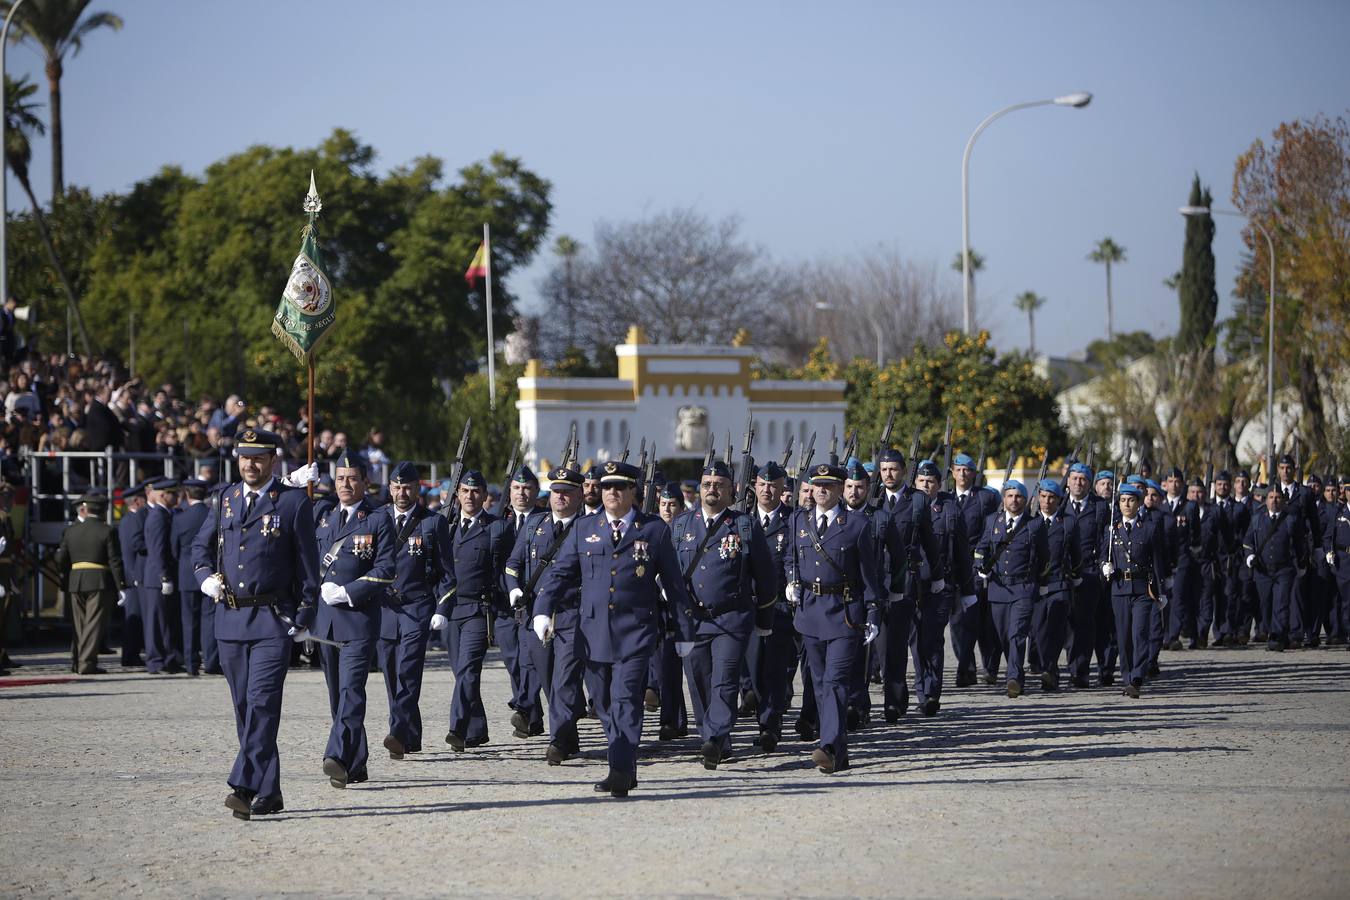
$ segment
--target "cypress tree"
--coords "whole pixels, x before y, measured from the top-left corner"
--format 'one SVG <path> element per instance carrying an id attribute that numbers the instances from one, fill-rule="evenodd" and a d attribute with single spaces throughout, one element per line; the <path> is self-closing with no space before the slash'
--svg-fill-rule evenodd
<path id="1" fill-rule="evenodd" d="M 1215 274 L 1215 261 L 1212 245 L 1215 229 L 1213 216 L 1186 216 L 1183 262 L 1178 290 L 1180 307 L 1180 325 L 1176 345 L 1179 352 L 1186 353 L 1207 349 L 1207 358 L 1212 359 L 1218 302 Z M 1212 202 L 1210 190 L 1202 187 L 1197 173 L 1190 191 L 1189 206 L 1211 207 Z"/>

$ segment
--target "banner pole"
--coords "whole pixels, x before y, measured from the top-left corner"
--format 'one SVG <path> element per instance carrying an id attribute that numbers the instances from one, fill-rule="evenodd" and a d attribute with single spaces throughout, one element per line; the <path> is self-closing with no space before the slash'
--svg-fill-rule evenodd
<path id="1" fill-rule="evenodd" d="M 495 411 L 495 362 L 493 322 L 492 283 L 492 273 L 489 224 L 484 222 L 483 231 L 483 242 L 485 250 L 485 267 L 486 271 L 485 286 L 486 312 L 487 357 L 490 408 Z"/>
<path id="2" fill-rule="evenodd" d="M 315 462 L 314 441 L 315 430 L 314 411 L 315 383 L 315 369 L 312 355 L 307 358 L 308 379 L 307 402 L 307 464 L 311 465 Z M 311 481 L 307 486 L 307 495 L 312 501 L 314 494 L 314 485 Z"/>

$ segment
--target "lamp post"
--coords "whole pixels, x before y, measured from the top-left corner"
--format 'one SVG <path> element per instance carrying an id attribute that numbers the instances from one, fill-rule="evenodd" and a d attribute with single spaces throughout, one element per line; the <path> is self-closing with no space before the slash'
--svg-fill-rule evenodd
<path id="1" fill-rule="evenodd" d="M 1041 106 L 1052 105 L 1073 108 L 1084 108 L 1093 100 L 1090 92 L 1076 92 L 1058 97 L 1009 105 L 987 116 L 973 132 L 966 145 L 962 163 L 962 201 L 963 205 L 962 220 L 962 264 L 964 311 L 964 331 L 968 336 L 972 333 L 974 325 L 974 314 L 970 275 L 969 196 L 969 160 L 975 141 L 984 130 L 997 119 L 1011 112 Z"/>
<path id="2" fill-rule="evenodd" d="M 7 259 L 7 160 L 1 160 L 0 165 L 0 304 L 4 303 L 8 298 Z M 0 77 L 5 70 L 5 55 L 11 23 L 15 14 L 23 4 L 24 0 L 17 0 L 11 6 L 0 31 Z M 0 153 L 3 153 L 6 139 L 5 131 L 7 123 L 0 114 Z"/>
<path id="3" fill-rule="evenodd" d="M 1244 219 L 1261 233 L 1267 242 L 1270 261 L 1268 306 L 1269 310 L 1267 376 L 1267 477 L 1271 479 L 1273 473 L 1275 444 L 1273 418 L 1275 339 L 1275 290 L 1276 268 L 1274 243 L 1268 231 L 1256 220 L 1238 211 L 1199 206 L 1183 206 L 1178 209 L 1183 216 L 1203 216 L 1224 215 Z"/>
<path id="4" fill-rule="evenodd" d="M 871 311 L 867 310 L 865 313 L 869 322 L 874 329 L 876 340 L 876 363 L 878 370 L 884 368 L 883 339 L 881 326 L 879 322 Z"/>

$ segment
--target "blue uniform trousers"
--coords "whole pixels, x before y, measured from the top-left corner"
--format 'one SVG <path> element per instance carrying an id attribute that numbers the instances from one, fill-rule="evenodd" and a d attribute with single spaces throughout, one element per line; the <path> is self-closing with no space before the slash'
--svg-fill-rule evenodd
<path id="1" fill-rule="evenodd" d="M 180 665 L 180 655 L 177 647 L 179 626 L 178 622 L 180 601 L 172 595 L 167 597 L 161 594 L 161 588 L 157 586 L 140 588 L 146 671 L 152 673 Z"/>
<path id="2" fill-rule="evenodd" d="M 1154 602 L 1150 616 L 1150 628 L 1148 640 L 1150 668 L 1158 664 L 1170 613 L 1171 604 L 1165 609 L 1160 603 Z"/>
<path id="3" fill-rule="evenodd" d="M 541 683 L 532 663 L 527 644 L 523 638 L 523 633 L 529 626 L 517 622 L 513 616 L 495 616 L 494 623 L 494 636 L 504 665 L 509 675 L 512 693 L 510 708 L 524 714 L 531 724 L 542 723 L 542 710 L 540 704 Z"/>
<path id="4" fill-rule="evenodd" d="M 379 667 L 384 675 L 389 711 L 389 733 L 400 741 L 407 752 L 419 752 L 422 748 L 423 727 L 420 712 L 420 699 L 425 659 L 429 638 L 429 628 L 405 628 L 398 638 L 379 638 L 377 646 Z"/>
<path id="5" fill-rule="evenodd" d="M 1136 686 L 1142 685 L 1150 664 L 1150 638 L 1154 622 L 1154 614 L 1159 604 L 1144 592 L 1126 595 L 1113 594 L 1111 598 L 1115 619 L 1116 632 L 1120 655 L 1121 678 Z"/>
<path id="6" fill-rule="evenodd" d="M 977 644 L 980 650 L 981 664 L 986 674 L 997 678 L 1002 656 L 1002 647 L 994 624 L 992 606 L 988 599 L 987 587 L 982 588 L 976 578 L 977 602 L 976 609 L 980 610 L 980 624 Z"/>
<path id="7" fill-rule="evenodd" d="M 967 678 L 973 679 L 976 675 L 976 648 L 981 632 L 981 624 L 984 616 L 988 614 L 987 589 L 979 585 L 977 580 L 977 604 L 967 609 L 960 603 L 954 604 L 949 618 L 951 647 L 956 660 L 956 672 L 958 679 Z M 989 659 L 988 655 L 981 646 L 983 659 Z"/>
<path id="8" fill-rule="evenodd" d="M 487 741 L 488 725 L 481 694 L 481 672 L 487 649 L 487 620 L 482 614 L 465 619 L 452 620 L 445 632 L 448 643 L 448 656 L 455 678 L 452 696 L 449 730 L 468 741 Z"/>
<path id="9" fill-rule="evenodd" d="M 567 752 L 576 752 L 579 747 L 577 723 L 587 710 L 582 690 L 584 665 L 577 651 L 578 629 L 578 614 L 576 609 L 557 613 L 554 622 L 554 635 L 547 645 L 541 642 L 531 629 L 523 636 L 534 671 L 540 675 L 542 694 L 547 698 L 550 742 Z"/>
<path id="10" fill-rule="evenodd" d="M 685 732 L 688 727 L 688 714 L 683 683 L 683 665 L 675 650 L 673 637 L 663 635 L 659 638 L 657 648 L 653 655 L 658 673 L 658 692 L 661 704 L 660 713 L 660 726 L 674 728 L 678 732 Z M 591 685 L 588 672 L 587 688 L 594 697 L 595 689 Z"/>
<path id="11" fill-rule="evenodd" d="M 805 638 L 797 634 L 793 639 L 796 650 L 793 676 L 799 670 L 801 674 L 802 684 L 802 700 L 799 712 L 798 719 L 815 727 L 818 722 L 818 713 L 815 692 L 810 670 L 806 660 Z"/>
<path id="12" fill-rule="evenodd" d="M 1111 587 L 1108 581 L 1099 581 L 1097 594 L 1098 600 L 1096 620 L 1097 625 L 1095 647 L 1099 676 L 1103 678 L 1114 677 L 1117 667 L 1119 646 Z"/>
<path id="13" fill-rule="evenodd" d="M 1084 573 L 1080 585 L 1073 589 L 1069 609 L 1069 626 L 1073 635 L 1069 643 L 1068 662 L 1068 671 L 1070 678 L 1085 680 L 1089 677 L 1093 652 L 1097 642 L 1098 626 L 1097 619 L 1101 582 L 1095 575 Z"/>
<path id="14" fill-rule="evenodd" d="M 259 796 L 280 796 L 280 773 L 277 737 L 281 713 L 284 682 L 289 663 L 291 642 L 287 637 L 250 640 L 222 640 L 218 642 L 219 660 L 230 691 L 236 720 L 239 749 L 228 783 L 231 787 L 247 790 Z"/>
<path id="15" fill-rule="evenodd" d="M 130 586 L 126 591 L 125 605 L 122 607 L 124 616 L 121 632 L 121 665 L 126 666 L 140 665 L 144 645 L 144 625 L 141 613 L 140 588 Z"/>
<path id="16" fill-rule="evenodd" d="M 944 655 L 944 633 L 953 592 L 947 587 L 940 595 L 924 589 L 916 606 L 915 623 L 911 645 L 915 670 L 915 691 L 921 704 L 931 699 L 940 701 L 943 683 Z"/>
<path id="17" fill-rule="evenodd" d="M 198 590 L 179 591 L 180 605 L 180 618 L 182 630 L 182 656 L 184 664 L 190 672 L 198 672 L 203 666 L 209 670 L 219 670 L 219 663 L 214 634 L 214 604 Z"/>
<path id="18" fill-rule="evenodd" d="M 781 737 L 782 719 L 788 708 L 791 697 L 793 671 L 796 666 L 797 651 L 791 614 L 782 610 L 775 610 L 771 634 L 762 640 L 754 676 L 754 688 L 758 703 L 758 722 L 761 730 Z"/>
<path id="19" fill-rule="evenodd" d="M 643 654 L 611 663 L 587 661 L 586 666 L 594 693 L 595 706 L 605 732 L 608 744 L 607 756 L 610 769 L 635 776 L 637 751 L 640 740 L 643 712 L 643 699 L 649 655 Z"/>
<path id="20" fill-rule="evenodd" d="M 1178 565 L 1174 573 L 1167 627 L 1163 643 L 1170 643 L 1184 635 L 1189 636 L 1194 643 L 1198 638 L 1197 623 L 1200 603 L 1201 575 L 1199 562 L 1189 561 Z"/>
<path id="21" fill-rule="evenodd" d="M 1033 606 L 1032 585 L 1024 585 L 1013 591 L 997 583 L 989 585 L 990 608 L 1001 651 L 1007 658 L 1007 679 L 1021 685 L 1025 679 L 1024 666 L 1026 655 L 1026 645 L 1030 627 Z"/>
<path id="22" fill-rule="evenodd" d="M 367 700 L 366 685 L 377 642 L 373 637 L 346 641 L 340 649 L 326 644 L 318 645 L 329 696 L 332 722 L 323 758 L 336 758 L 350 773 L 361 773 L 366 771 L 368 759 L 368 744 L 364 721 Z"/>
<path id="23" fill-rule="evenodd" d="M 1263 610 L 1268 610 L 1268 647 L 1288 646 L 1291 623 L 1291 611 L 1295 589 L 1296 573 L 1291 567 L 1271 575 L 1260 572 L 1254 572 L 1254 581 L 1259 594 Z"/>
<path id="24" fill-rule="evenodd" d="M 695 718 L 703 741 L 712 741 L 720 745 L 724 755 L 731 753 L 730 735 L 736 719 L 740 671 L 748 638 L 741 634 L 724 632 L 714 635 L 699 635 L 684 660 L 684 667 Z"/>
<path id="25" fill-rule="evenodd" d="M 1211 628 L 1214 637 L 1226 636 L 1227 632 L 1225 605 L 1218 599 L 1222 596 L 1223 581 L 1221 568 L 1219 562 L 1204 562 L 1200 564 L 1196 628 L 1196 637 L 1208 641 L 1211 635 Z"/>
<path id="26" fill-rule="evenodd" d="M 1040 650 L 1043 671 L 1058 682 L 1060 674 L 1060 657 L 1066 641 L 1069 616 L 1074 590 L 1070 589 L 1051 591 L 1034 602 L 1030 626 L 1033 639 Z"/>
<path id="27" fill-rule="evenodd" d="M 845 713 L 849 692 L 849 679 L 856 657 L 862 653 L 861 634 L 850 634 L 843 637 L 823 640 L 806 636 L 804 640 L 804 653 L 806 665 L 810 671 L 815 694 L 819 726 L 819 744 L 834 756 L 836 770 L 848 768 L 847 738 Z"/>
<path id="28" fill-rule="evenodd" d="M 883 605 L 883 625 L 885 633 L 885 645 L 878 650 L 884 655 L 883 676 L 883 706 L 896 709 L 903 715 L 909 704 L 908 670 L 911 634 L 912 635 L 915 603 L 907 591 L 903 599 Z"/>

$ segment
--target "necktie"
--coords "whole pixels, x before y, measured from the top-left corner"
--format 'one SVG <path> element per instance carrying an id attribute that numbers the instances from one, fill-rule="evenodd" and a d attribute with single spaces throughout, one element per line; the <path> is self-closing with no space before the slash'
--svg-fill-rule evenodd
<path id="1" fill-rule="evenodd" d="M 407 518 L 407 514 L 399 514 L 396 519 L 396 532 L 401 534 L 406 523 Z"/>
<path id="2" fill-rule="evenodd" d="M 1081 515 L 1083 507 L 1082 501 L 1074 501 L 1074 515 Z"/>
<path id="3" fill-rule="evenodd" d="M 461 532 L 467 532 L 471 527 L 473 520 L 468 518 L 466 518 L 461 521 Z"/>
<path id="4" fill-rule="evenodd" d="M 251 492 L 246 494 L 244 516 L 245 520 L 251 517 L 257 497 L 257 494 Z"/>
<path id="5" fill-rule="evenodd" d="M 560 520 L 555 520 L 553 528 L 553 538 L 555 541 L 561 537 L 564 527 L 564 523 Z"/>
<path id="6" fill-rule="evenodd" d="M 525 519 L 525 514 L 521 513 L 516 513 L 516 532 L 518 533 L 524 529 Z"/>
<path id="7" fill-rule="evenodd" d="M 716 522 L 716 518 L 705 518 L 705 526 L 707 531 L 712 531 Z"/>
<path id="8" fill-rule="evenodd" d="M 345 508 L 340 510 L 339 519 L 339 528 L 344 527 L 347 522 L 348 518 L 348 512 Z"/>
<path id="9" fill-rule="evenodd" d="M 823 535 L 827 528 L 828 524 L 828 517 L 822 514 L 818 520 L 818 534 Z"/>
<path id="10" fill-rule="evenodd" d="M 770 527 L 771 515 L 764 515 L 762 522 L 762 527 L 766 530 Z"/>
<path id="11" fill-rule="evenodd" d="M 959 494 L 957 499 L 959 508 L 964 509 L 969 494 Z"/>
<path id="12" fill-rule="evenodd" d="M 1008 518 L 1006 524 L 1006 530 L 1011 531 L 1016 520 L 1012 518 Z"/>
<path id="13" fill-rule="evenodd" d="M 613 520 L 611 523 L 613 533 L 612 536 L 612 544 L 616 547 L 622 538 L 622 520 Z"/>

